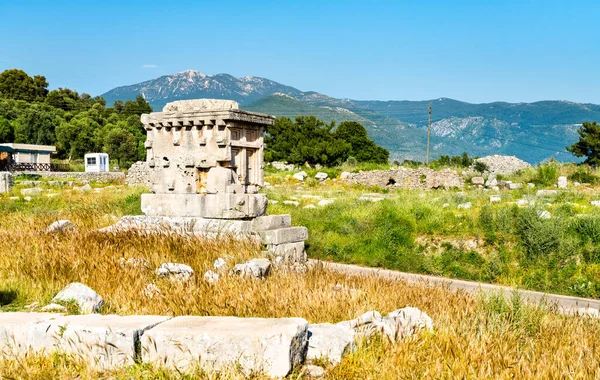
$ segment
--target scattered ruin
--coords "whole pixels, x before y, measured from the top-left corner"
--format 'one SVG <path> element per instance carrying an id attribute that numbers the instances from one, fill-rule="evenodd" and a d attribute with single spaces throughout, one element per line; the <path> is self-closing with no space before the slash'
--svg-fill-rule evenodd
<path id="1" fill-rule="evenodd" d="M 427 168 L 412 169 L 401 167 L 395 170 L 384 170 L 362 171 L 358 173 L 347 173 L 342 177 L 345 182 L 370 186 L 389 187 L 397 187 L 411 189 L 439 189 L 462 188 L 464 185 L 464 180 L 456 171 L 449 169 L 444 169 L 437 171 Z"/>
<path id="2" fill-rule="evenodd" d="M 226 232 L 241 236 L 259 236 L 266 249 L 284 261 L 305 262 L 304 241 L 307 237 L 306 227 L 291 227 L 290 215 L 265 216 L 268 201 L 266 195 L 256 193 L 263 185 L 264 166 L 263 155 L 263 136 L 266 128 L 274 123 L 274 116 L 240 110 L 236 101 L 201 99 L 171 102 L 164 107 L 163 111 L 142 115 L 141 120 L 147 132 L 146 149 L 147 182 L 151 193 L 143 194 L 141 204 L 145 216 L 127 216 L 109 230 L 134 228 L 148 230 L 173 229 L 179 232 L 208 236 Z"/>

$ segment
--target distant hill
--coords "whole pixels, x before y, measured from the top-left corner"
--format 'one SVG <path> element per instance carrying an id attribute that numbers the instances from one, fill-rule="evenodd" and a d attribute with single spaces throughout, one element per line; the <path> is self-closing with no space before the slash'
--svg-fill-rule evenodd
<path id="1" fill-rule="evenodd" d="M 314 115 L 326 121 L 354 120 L 363 124 L 376 142 L 390 150 L 392 159 L 405 159 L 424 160 L 429 103 L 433 106 L 432 121 L 432 158 L 445 154 L 457 155 L 465 151 L 472 155 L 483 156 L 493 154 L 514 155 L 533 164 L 551 157 L 563 161 L 572 161 L 576 159 L 564 148 L 577 140 L 577 129 L 582 122 L 600 120 L 600 105 L 575 103 L 566 101 L 543 101 L 532 103 L 511 103 L 499 102 L 480 104 L 473 104 L 445 98 L 428 101 L 364 101 L 334 98 L 315 92 L 305 92 L 265 78 L 253 77 L 236 78 L 228 74 L 207 75 L 194 70 L 189 70 L 132 85 L 115 88 L 102 95 L 110 105 L 116 100 L 132 100 L 140 93 L 157 111 L 167 103 L 175 100 L 199 98 L 233 99 L 240 103 L 244 109 L 281 116 L 293 117 L 303 115 Z"/>

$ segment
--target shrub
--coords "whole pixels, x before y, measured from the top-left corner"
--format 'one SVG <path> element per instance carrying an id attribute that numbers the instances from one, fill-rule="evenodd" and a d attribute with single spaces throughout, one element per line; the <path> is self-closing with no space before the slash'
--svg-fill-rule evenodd
<path id="1" fill-rule="evenodd" d="M 575 172 L 570 175 L 568 177 L 570 181 L 576 182 L 592 184 L 594 184 L 598 182 L 598 177 L 594 175 L 587 170 L 579 168 L 576 172 Z"/>
<path id="2" fill-rule="evenodd" d="M 545 186 L 550 186 L 557 182 L 558 176 L 558 172 L 557 167 L 551 164 L 547 164 L 538 166 L 537 171 L 537 175 L 533 181 L 534 183 Z"/>
<path id="3" fill-rule="evenodd" d="M 489 166 L 485 163 L 481 161 L 475 161 L 474 166 L 474 170 L 480 173 L 482 173 L 489 170 Z"/>
<path id="4" fill-rule="evenodd" d="M 533 259 L 542 256 L 548 256 L 558 251 L 560 247 L 561 239 L 563 232 L 559 222 L 554 219 L 546 220 L 541 220 L 536 209 L 523 209 L 518 212 L 516 223 L 516 227 L 517 233 L 524 248 L 528 259 Z"/>

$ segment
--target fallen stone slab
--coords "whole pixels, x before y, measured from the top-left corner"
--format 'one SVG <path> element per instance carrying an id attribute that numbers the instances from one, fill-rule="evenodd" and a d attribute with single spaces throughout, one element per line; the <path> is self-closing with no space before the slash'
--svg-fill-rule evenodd
<path id="1" fill-rule="evenodd" d="M 225 368 L 238 367 L 246 374 L 263 372 L 271 377 L 284 377 L 304 362 L 308 340 L 308 322 L 300 318 L 267 319 L 257 318 L 215 317 L 198 317 L 187 316 L 174 318 L 158 325 L 144 334 L 141 339 L 142 362 L 184 372 L 188 372 L 198 366 L 204 369 L 218 371 Z"/>
<path id="2" fill-rule="evenodd" d="M 260 258 L 250 260 L 245 263 L 241 264 L 236 264 L 232 270 L 234 274 L 241 275 L 247 277 L 263 278 L 268 275 L 271 267 L 271 263 L 268 259 Z"/>
<path id="3" fill-rule="evenodd" d="M 261 232 L 260 233 L 263 244 L 272 244 L 276 245 L 280 244 L 297 242 L 304 241 L 308 239 L 308 231 L 306 227 L 290 227 Z"/>
<path id="4" fill-rule="evenodd" d="M 194 274 L 194 270 L 189 266 L 184 264 L 176 263 L 163 263 L 157 270 L 156 272 L 159 277 L 167 277 L 172 280 L 179 281 L 186 281 L 190 279 Z"/>
<path id="5" fill-rule="evenodd" d="M 0 356 L 5 355 L 17 355 L 26 353 L 31 348 L 33 328 L 37 323 L 51 320 L 62 316 L 61 314 L 51 313 L 25 312 L 7 312 L 5 313 L 0 313 Z"/>
<path id="6" fill-rule="evenodd" d="M 320 324 L 310 324 L 308 327 L 308 343 L 307 360 L 326 359 L 335 364 L 339 364 L 344 356 L 355 348 L 354 338 L 347 329 L 330 323 L 322 323 Z"/>
<path id="7" fill-rule="evenodd" d="M 252 221 L 252 231 L 262 231 L 273 230 L 281 228 L 286 228 L 291 226 L 291 216 L 288 214 L 283 214 L 281 215 L 274 215 L 262 216 L 257 218 Z"/>
<path id="8" fill-rule="evenodd" d="M 555 196 L 559 193 L 555 190 L 539 190 L 536 192 L 536 196 L 540 197 L 551 196 Z"/>
<path id="9" fill-rule="evenodd" d="M 42 194 L 44 190 L 40 188 L 26 188 L 21 190 L 21 195 L 26 196 L 38 195 Z"/>
<path id="10" fill-rule="evenodd" d="M 277 264 L 282 263 L 288 264 L 299 263 L 306 263 L 307 258 L 304 241 L 300 241 L 302 242 L 287 243 L 275 245 L 267 245 L 268 256 L 273 258 Z"/>
<path id="11" fill-rule="evenodd" d="M 79 310 L 82 314 L 96 313 L 104 303 L 104 299 L 92 289 L 81 283 L 76 282 L 68 285 L 64 288 L 52 299 L 51 303 L 61 303 L 74 301 L 78 304 Z"/>
<path id="12" fill-rule="evenodd" d="M 172 318 L 163 316 L 122 316 L 93 314 L 95 315 L 63 316 L 44 320 L 35 324 L 32 329 L 31 349 L 35 352 L 42 353 L 62 352 L 76 356 L 100 371 L 104 371 L 134 364 L 141 359 L 140 344 L 140 337 L 149 329 Z"/>

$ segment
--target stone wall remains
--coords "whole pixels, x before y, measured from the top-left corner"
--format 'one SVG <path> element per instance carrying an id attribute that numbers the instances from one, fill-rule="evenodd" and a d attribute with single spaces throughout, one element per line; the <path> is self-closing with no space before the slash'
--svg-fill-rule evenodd
<path id="1" fill-rule="evenodd" d="M 131 166 L 128 171 L 126 177 L 125 181 L 126 185 L 131 186 L 145 186 L 150 188 L 151 184 L 150 178 L 151 170 L 147 162 L 143 161 L 138 161 Z"/>
<path id="2" fill-rule="evenodd" d="M 434 189 L 443 188 L 447 189 L 455 187 L 464 187 L 464 180 L 456 171 L 449 169 L 445 169 L 437 171 L 427 168 L 412 169 L 401 167 L 395 170 L 385 170 L 361 171 L 358 173 L 352 173 L 346 176 L 344 181 L 348 183 L 359 184 L 370 186 L 389 187 L 397 187 L 411 189 Z"/>
<path id="3" fill-rule="evenodd" d="M 499 175 L 509 175 L 519 170 L 523 170 L 532 166 L 530 164 L 517 158 L 516 156 L 512 156 L 492 155 L 493 156 L 488 156 L 477 159 L 477 161 L 482 162 L 487 165 L 489 169 L 487 172 L 488 174 Z"/>
<path id="4" fill-rule="evenodd" d="M 103 172 L 99 173 L 87 172 L 59 172 L 40 171 L 36 172 L 29 172 L 15 173 L 15 175 L 21 174 L 38 175 L 42 178 L 52 178 L 64 180 L 70 180 L 86 182 L 111 183 L 123 183 L 125 179 L 125 173 L 121 172 Z"/>

